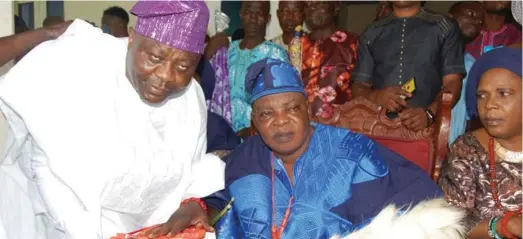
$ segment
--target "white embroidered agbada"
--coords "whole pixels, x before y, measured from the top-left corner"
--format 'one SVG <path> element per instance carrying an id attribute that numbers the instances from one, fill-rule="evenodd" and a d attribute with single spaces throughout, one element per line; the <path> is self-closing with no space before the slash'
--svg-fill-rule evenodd
<path id="1" fill-rule="evenodd" d="M 182 94 L 169 100 L 160 107 L 153 107 L 144 103 L 125 76 L 127 45 L 123 41 L 106 34 L 84 21 L 76 20 L 59 39 L 41 44 L 27 55 L 5 75 L 0 83 L 0 108 L 10 128 L 6 151 L 0 165 L 0 238 L 17 239 L 48 238 L 67 238 L 82 239 L 107 238 L 121 232 L 128 232 L 147 226 L 165 222 L 176 209 L 184 198 L 205 196 L 222 189 L 224 165 L 220 159 L 213 155 L 205 155 L 206 143 L 206 107 L 203 93 L 198 83 L 193 80 Z"/>

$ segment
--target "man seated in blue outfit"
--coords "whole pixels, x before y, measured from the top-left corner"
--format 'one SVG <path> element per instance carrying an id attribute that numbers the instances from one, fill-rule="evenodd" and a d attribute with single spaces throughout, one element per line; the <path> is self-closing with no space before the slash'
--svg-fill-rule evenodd
<path id="1" fill-rule="evenodd" d="M 381 145 L 364 136 L 345 129 L 319 124 L 312 126 L 309 120 L 310 111 L 303 85 L 298 73 L 290 64 L 274 59 L 264 59 L 249 66 L 246 78 L 246 89 L 252 93 L 252 119 L 260 134 L 248 139 L 228 156 L 226 171 L 226 191 L 221 193 L 222 200 L 232 196 L 235 200 L 231 209 L 217 225 L 218 238 L 327 238 L 339 234 L 344 234 L 367 225 L 383 208 L 390 204 L 401 206 L 416 204 L 420 201 L 442 197 L 442 193 L 436 184 L 418 167 Z M 219 208 L 224 206 L 216 205 L 209 199 L 209 206 Z"/>

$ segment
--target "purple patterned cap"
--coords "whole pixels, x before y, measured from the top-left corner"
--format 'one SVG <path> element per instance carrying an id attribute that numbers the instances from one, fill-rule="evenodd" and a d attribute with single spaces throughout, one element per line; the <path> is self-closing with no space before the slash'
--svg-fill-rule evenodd
<path id="1" fill-rule="evenodd" d="M 145 0 L 140 0 L 131 8 L 131 13 L 137 17 L 136 32 L 140 34 L 154 39 L 174 48 L 182 50 L 202 54 L 204 49 L 204 44 L 209 18 L 209 11 L 204 1 L 200 0 L 187 1 L 165 0 L 161 1 Z"/>

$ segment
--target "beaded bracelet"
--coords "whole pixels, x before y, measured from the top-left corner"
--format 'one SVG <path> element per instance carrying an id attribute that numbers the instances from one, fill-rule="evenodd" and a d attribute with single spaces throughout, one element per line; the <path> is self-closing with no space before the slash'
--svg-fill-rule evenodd
<path id="1" fill-rule="evenodd" d="M 503 239 L 496 231 L 496 224 L 500 218 L 501 217 L 495 216 L 497 217 L 492 217 L 489 222 L 489 224 L 488 235 L 492 238 L 499 239 Z"/>
<path id="2" fill-rule="evenodd" d="M 207 206 L 204 201 L 199 198 L 194 198 L 194 197 L 192 198 L 188 198 L 184 200 L 179 204 L 182 205 L 183 205 L 190 202 L 197 202 L 205 212 L 206 213 L 208 213 L 208 209 Z"/>
<path id="3" fill-rule="evenodd" d="M 508 231 L 508 222 L 511 217 L 514 216 L 518 215 L 518 213 L 510 211 L 510 212 L 505 213 L 503 216 L 500 220 L 501 226 L 500 225 L 501 233 L 505 238 L 511 239 L 515 239 L 518 238 Z"/>

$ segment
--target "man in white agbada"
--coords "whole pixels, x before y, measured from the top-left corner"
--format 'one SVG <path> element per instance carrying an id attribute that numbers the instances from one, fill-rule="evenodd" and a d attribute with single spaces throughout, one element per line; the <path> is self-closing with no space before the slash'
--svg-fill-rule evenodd
<path id="1" fill-rule="evenodd" d="M 207 217 L 197 201 L 180 205 L 182 200 L 193 197 L 200 198 L 223 188 L 223 165 L 217 156 L 204 154 L 206 147 L 206 110 L 203 93 L 198 83 L 191 79 L 203 50 L 209 14 L 204 1 L 139 1 L 130 12 L 138 16 L 136 30 L 130 29 L 129 45 L 81 20 L 74 21 L 62 36 L 55 40 L 43 43 L 37 47 L 5 75 L 0 83 L 0 108 L 9 126 L 9 135 L 5 153 L 0 165 L 0 238 L 17 239 L 50 238 L 54 239 L 69 238 L 80 239 L 108 238 L 120 232 L 127 232 L 167 221 L 175 210 L 189 212 L 173 214 L 174 220 L 188 224 L 207 223 Z"/>

